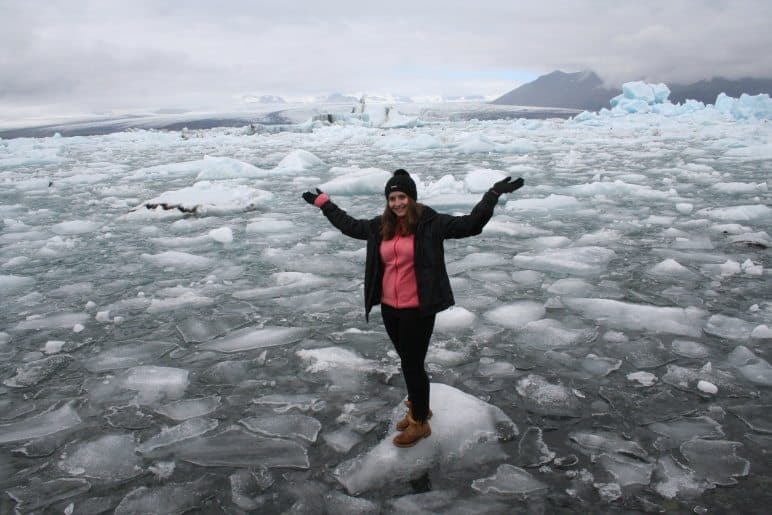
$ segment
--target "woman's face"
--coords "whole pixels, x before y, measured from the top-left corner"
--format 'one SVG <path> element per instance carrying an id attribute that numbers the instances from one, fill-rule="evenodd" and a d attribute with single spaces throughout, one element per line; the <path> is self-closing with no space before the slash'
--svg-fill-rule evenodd
<path id="1" fill-rule="evenodd" d="M 388 206 L 397 217 L 402 217 L 406 215 L 408 210 L 409 197 L 405 193 L 401 192 L 391 192 L 388 197 Z"/>

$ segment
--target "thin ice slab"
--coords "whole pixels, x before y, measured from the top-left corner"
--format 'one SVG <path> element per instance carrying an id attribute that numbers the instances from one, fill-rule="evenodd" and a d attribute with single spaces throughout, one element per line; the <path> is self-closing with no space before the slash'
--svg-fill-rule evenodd
<path id="1" fill-rule="evenodd" d="M 307 450 L 297 442 L 279 438 L 268 438 L 256 436 L 235 427 L 213 436 L 187 440 L 172 447 L 174 455 L 179 459 L 201 466 L 214 467 L 245 467 L 258 466 L 308 469 L 310 465 Z"/>
<path id="2" fill-rule="evenodd" d="M 199 350 L 208 350 L 217 352 L 228 353 L 242 352 L 270 347 L 285 345 L 299 341 L 308 333 L 307 329 L 295 327 L 265 327 L 257 329 L 249 327 L 232 332 L 221 338 L 216 339 L 198 346 Z"/>

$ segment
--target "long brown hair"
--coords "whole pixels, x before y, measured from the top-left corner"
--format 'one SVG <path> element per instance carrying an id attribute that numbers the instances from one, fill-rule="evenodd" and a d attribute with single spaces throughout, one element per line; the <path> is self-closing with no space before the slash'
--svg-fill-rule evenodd
<path id="1" fill-rule="evenodd" d="M 388 199 L 381 220 L 381 233 L 382 239 L 387 240 L 394 238 L 397 228 L 401 227 L 400 235 L 405 236 L 414 234 L 424 206 L 408 196 L 408 201 L 407 212 L 404 218 L 404 223 L 398 225 L 398 218 L 388 206 Z"/>

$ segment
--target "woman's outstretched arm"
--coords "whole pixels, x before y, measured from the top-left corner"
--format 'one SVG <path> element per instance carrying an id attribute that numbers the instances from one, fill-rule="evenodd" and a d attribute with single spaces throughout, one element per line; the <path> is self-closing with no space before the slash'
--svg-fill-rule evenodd
<path id="1" fill-rule="evenodd" d="M 310 204 L 320 208 L 331 224 L 339 230 L 345 235 L 356 239 L 367 240 L 371 232 L 371 220 L 356 219 L 350 216 L 330 200 L 327 194 L 316 188 L 316 193 L 309 191 L 305 192 L 302 196 L 304 200 Z"/>
<path id="2" fill-rule="evenodd" d="M 495 183 L 491 189 L 484 194 L 482 199 L 479 201 L 468 215 L 458 216 L 446 216 L 444 221 L 443 234 L 444 238 L 461 238 L 480 234 L 485 226 L 492 216 L 495 206 L 498 201 L 500 195 L 504 193 L 510 193 L 520 188 L 525 183 L 521 177 L 512 182 L 510 176 L 504 179 Z"/>

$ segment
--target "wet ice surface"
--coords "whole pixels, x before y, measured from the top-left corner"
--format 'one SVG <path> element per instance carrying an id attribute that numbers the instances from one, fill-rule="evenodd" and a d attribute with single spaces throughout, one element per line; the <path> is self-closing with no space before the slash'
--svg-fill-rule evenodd
<path id="1" fill-rule="evenodd" d="M 730 119 L 708 108 L 685 116 L 642 114 L 561 120 L 453 121 L 406 116 L 381 128 L 354 119 L 331 126 L 300 123 L 295 130 L 251 135 L 239 129 L 174 132 L 141 131 L 89 137 L 0 140 L 0 466 L 1 510 L 141 513 L 154 507 L 163 511 L 361 513 L 418 511 L 507 513 L 518 510 L 603 512 L 615 508 L 750 512 L 770 501 L 763 486 L 769 482 L 772 305 L 769 300 L 771 125 L 764 121 Z M 436 386 L 432 437 L 409 451 L 390 447 L 395 417 L 401 416 L 404 387 L 377 309 L 366 325 L 362 305 L 363 244 L 339 235 L 299 194 L 322 184 L 341 207 L 361 218 L 381 212 L 383 180 L 398 166 L 415 173 L 421 199 L 441 212 L 466 213 L 489 184 L 506 175 L 524 176 L 526 187 L 501 202 L 482 235 L 444 245 L 457 305 L 439 316 L 426 364 Z"/>

